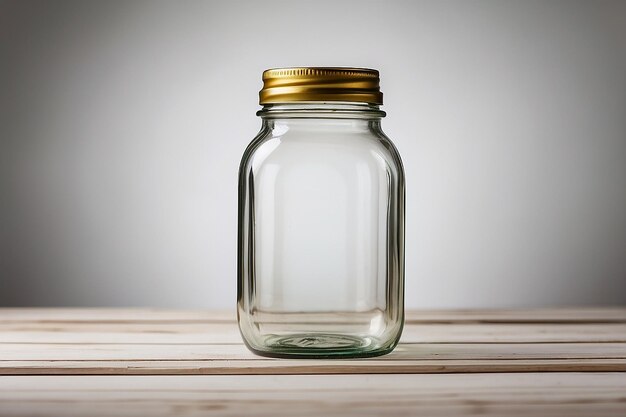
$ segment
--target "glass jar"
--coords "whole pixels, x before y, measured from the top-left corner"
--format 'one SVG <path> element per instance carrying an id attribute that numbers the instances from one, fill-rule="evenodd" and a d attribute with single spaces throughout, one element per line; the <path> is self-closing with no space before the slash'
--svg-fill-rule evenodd
<path id="1" fill-rule="evenodd" d="M 378 108 L 382 101 L 377 70 L 352 68 L 282 68 L 263 72 L 264 87 L 260 94 L 262 128 L 243 154 L 239 174 L 238 284 L 238 323 L 245 343 L 255 354 L 276 357 L 328 358 L 377 356 L 391 352 L 400 338 L 404 317 L 404 227 L 405 191 L 403 167 L 397 149 L 381 130 L 381 119 L 386 114 Z"/>

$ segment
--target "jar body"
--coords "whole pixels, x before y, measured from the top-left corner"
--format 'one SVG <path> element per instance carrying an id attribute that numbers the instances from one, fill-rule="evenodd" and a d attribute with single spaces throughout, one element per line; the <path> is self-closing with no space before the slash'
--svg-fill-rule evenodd
<path id="1" fill-rule="evenodd" d="M 400 338 L 404 316 L 404 174 L 398 151 L 380 128 L 380 112 L 368 105 L 312 105 L 274 107 L 262 112 L 263 128 L 244 153 L 239 172 L 238 301 L 238 318 L 240 330 L 246 345 L 257 354 L 279 357 L 359 357 L 380 355 L 392 351 Z"/>

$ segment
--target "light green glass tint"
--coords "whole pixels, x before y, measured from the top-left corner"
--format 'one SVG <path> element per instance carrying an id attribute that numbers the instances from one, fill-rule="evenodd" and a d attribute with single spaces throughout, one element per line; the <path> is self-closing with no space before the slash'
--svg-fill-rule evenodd
<path id="1" fill-rule="evenodd" d="M 238 316 L 240 331 L 247 346 L 257 354 L 278 357 L 328 358 L 377 356 L 392 351 L 401 336 L 404 314 L 404 175 L 398 151 L 381 130 L 380 121 L 384 114 L 376 105 L 361 103 L 311 103 L 266 105 L 259 113 L 263 120 L 262 129 L 245 151 L 239 173 L 238 300 Z"/>

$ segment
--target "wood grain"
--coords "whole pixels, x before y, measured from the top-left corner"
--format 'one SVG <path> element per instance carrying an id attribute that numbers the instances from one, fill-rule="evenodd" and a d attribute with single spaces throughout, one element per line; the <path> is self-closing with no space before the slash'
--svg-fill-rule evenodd
<path id="1" fill-rule="evenodd" d="M 0 374 L 11 375 L 40 374 L 52 375 L 75 374 L 243 374 L 398 373 L 499 372 L 626 371 L 626 322 L 621 321 L 626 309 L 612 308 L 504 311 L 502 315 L 516 320 L 509 323 L 497 319 L 496 311 L 407 312 L 408 319 L 400 344 L 391 355 L 363 360 L 280 360 L 261 358 L 252 354 L 243 346 L 233 315 L 225 312 L 125 309 L 0 309 Z M 539 312 L 548 318 L 541 322 Z"/>
<path id="2" fill-rule="evenodd" d="M 0 323 L 17 322 L 39 323 L 46 322 L 86 322 L 90 323 L 107 322 L 111 323 L 128 322 L 134 323 L 141 322 L 232 322 L 236 321 L 235 311 L 157 309 L 139 308 L 0 308 Z M 509 310 L 497 309 L 407 310 L 406 315 L 406 323 L 443 323 L 466 322 L 507 323 L 606 323 L 614 322 L 626 323 L 626 307 L 587 307 L 585 308 L 561 308 L 525 309 Z"/>
<path id="3" fill-rule="evenodd" d="M 241 338 L 235 322 L 228 323 L 65 323 L 23 323 L 0 324 L 0 343 L 111 343 L 204 344 L 225 343 L 234 344 L 241 343 Z M 603 323 L 585 324 L 565 323 L 509 324 L 499 323 L 489 324 L 485 323 L 419 324 L 406 323 L 401 339 L 402 343 L 553 343 L 626 342 L 626 324 L 618 323 Z"/>
<path id="4" fill-rule="evenodd" d="M 226 415 L 413 415 L 444 416 L 457 415 L 626 416 L 626 307 L 573 309 L 409 311 L 401 342 L 394 352 L 384 357 L 356 360 L 279 360 L 254 356 L 242 344 L 233 312 L 190 311 L 150 309 L 0 309 L 0 388 L 0 416 L 56 416 L 60 415 L 119 416 L 170 415 L 191 416 L 211 414 Z"/>
<path id="5" fill-rule="evenodd" d="M 624 416 L 626 412 L 626 373 L 521 373 L 517 374 L 451 374 L 375 375 L 310 375 L 184 376 L 150 377 L 140 376 L 8 377 L 0 378 L 0 416 L 82 416 L 99 417 L 128 416 L 184 416 L 188 417 L 212 415 L 235 416 L 311 416 L 315 415 L 350 416 L 555 416 L 583 417 Z"/>

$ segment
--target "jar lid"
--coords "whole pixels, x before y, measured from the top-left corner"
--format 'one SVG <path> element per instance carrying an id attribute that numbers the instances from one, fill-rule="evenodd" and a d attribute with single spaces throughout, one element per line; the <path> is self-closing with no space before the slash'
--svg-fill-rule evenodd
<path id="1" fill-rule="evenodd" d="M 271 104 L 310 101 L 328 101 L 359 102 L 373 104 L 383 104 L 379 83 L 379 74 L 377 70 L 361 68 L 327 67 L 291 67 L 270 69 L 263 72 L 263 79 L 264 85 L 259 94 L 260 98 L 260 104 Z"/>

